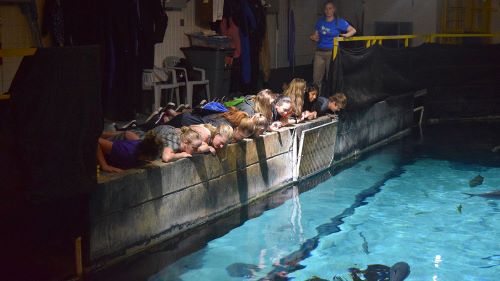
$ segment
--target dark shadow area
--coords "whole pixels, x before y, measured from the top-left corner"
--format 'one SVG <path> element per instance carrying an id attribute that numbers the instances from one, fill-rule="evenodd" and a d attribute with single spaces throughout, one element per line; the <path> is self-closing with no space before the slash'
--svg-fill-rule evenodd
<path id="1" fill-rule="evenodd" d="M 423 142 L 419 145 L 415 147 L 414 153 L 422 157 L 432 156 L 432 158 L 441 159 L 451 161 L 455 168 L 459 170 L 463 169 L 470 170 L 474 170 L 476 166 L 491 167 L 496 167 L 500 166 L 500 151 L 493 152 L 495 147 L 500 146 L 500 121 L 493 121 L 491 122 L 467 122 L 463 123 L 451 122 L 447 124 L 433 125 L 429 125 L 424 128 Z"/>
<path id="2" fill-rule="evenodd" d="M 237 159 L 237 170 L 236 169 L 237 179 L 237 186 L 239 197 L 240 204 L 245 205 L 248 201 L 248 172 L 245 159 L 247 154 L 247 145 L 246 144 L 239 146 L 242 149 L 238 153 L 241 158 Z M 240 221 L 245 221 L 249 218 L 247 212 L 240 212 Z M 238 163 L 245 163 L 244 167 L 241 167 Z"/>
<path id="3" fill-rule="evenodd" d="M 263 137 L 258 137 L 253 140 L 255 143 L 258 158 L 261 174 L 264 181 L 266 187 L 270 187 L 269 176 L 269 168 L 267 162 L 267 154 Z"/>
<path id="4" fill-rule="evenodd" d="M 16 280 L 59 280 L 75 274 L 75 238 L 83 236 L 83 253 L 88 253 L 88 194 L 97 187 L 95 158 L 98 138 L 102 130 L 102 123 L 100 65 L 100 48 L 92 47 L 56 48 L 38 49 L 35 55 L 24 58 L 10 87 L 11 100 L 5 105 L 8 109 L 4 112 L 7 124 L 2 127 L 0 134 L 2 154 L 8 156 L 2 161 L 2 198 L 0 208 L 6 216 L 2 216 L 1 221 L 2 228 L 1 239 L 7 242 L 2 254 L 2 264 L 6 269 L 1 274 L 5 279 Z M 88 257 L 84 256 L 84 262 L 88 261 Z"/>
<path id="5" fill-rule="evenodd" d="M 297 66 L 293 69 L 290 67 L 286 67 L 274 69 L 271 70 L 271 74 L 269 84 L 269 88 L 274 92 L 278 93 L 282 93 L 282 87 L 283 83 L 289 83 L 292 79 L 297 78 L 301 78 L 307 81 L 312 81 L 312 64 L 309 65 Z"/>

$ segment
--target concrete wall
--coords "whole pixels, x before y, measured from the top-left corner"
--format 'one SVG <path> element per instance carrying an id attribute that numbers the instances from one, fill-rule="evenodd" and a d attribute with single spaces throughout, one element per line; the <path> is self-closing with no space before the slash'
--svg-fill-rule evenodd
<path id="1" fill-rule="evenodd" d="M 90 235 L 90 257 L 94 262 L 100 259 L 131 254 L 157 242 L 170 237 L 192 227 L 205 222 L 242 205 L 292 180 L 292 130 L 285 129 L 281 132 L 271 134 L 253 141 L 247 141 L 231 145 L 216 156 L 201 155 L 167 164 L 157 163 L 143 169 L 130 170 L 124 175 L 100 176 L 100 187 L 92 196 L 90 207 L 91 228 Z"/>
<path id="2" fill-rule="evenodd" d="M 413 118 L 413 101 L 414 103 L 413 92 L 406 95 L 391 97 L 384 101 L 378 102 L 370 107 L 345 114 L 339 123 L 335 153 L 335 159 L 338 161 L 356 154 L 366 148 L 372 145 L 390 137 L 412 126 Z"/>

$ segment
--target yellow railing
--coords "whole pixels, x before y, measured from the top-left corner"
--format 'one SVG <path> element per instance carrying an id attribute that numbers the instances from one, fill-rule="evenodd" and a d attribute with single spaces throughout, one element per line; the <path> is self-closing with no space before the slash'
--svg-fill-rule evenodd
<path id="1" fill-rule="evenodd" d="M 419 37 L 416 35 L 396 35 L 394 36 L 358 36 L 346 38 L 344 37 L 338 37 L 334 38 L 333 51 L 333 58 L 335 59 L 338 53 L 339 42 L 360 41 L 365 41 L 365 47 L 367 48 L 373 45 L 377 44 L 382 45 L 383 40 L 404 40 L 404 46 L 407 47 L 409 46 L 409 40 Z"/>
<path id="2" fill-rule="evenodd" d="M 21 48 L 19 49 L 0 49 L 0 58 L 11 57 L 19 57 L 30 56 L 35 54 L 37 49 L 35 48 Z M 3 100 L 9 100 L 11 95 L 3 93 L 2 95 L 0 92 L 0 101 Z"/>
<path id="3" fill-rule="evenodd" d="M 500 34 L 432 34 L 428 35 L 424 35 L 423 37 L 427 43 L 435 43 L 437 38 L 492 38 L 498 36 L 500 36 Z"/>
<path id="4" fill-rule="evenodd" d="M 21 57 L 34 55 L 37 49 L 35 48 L 23 48 L 19 49 L 0 49 L 0 58 L 5 57 Z"/>
<path id="5" fill-rule="evenodd" d="M 404 47 L 409 47 L 409 39 L 421 38 L 428 43 L 435 43 L 437 38 L 487 38 L 500 37 L 500 33 L 495 33 L 493 34 L 441 34 L 419 35 L 408 35 L 386 36 L 357 36 L 348 38 L 342 37 L 338 37 L 334 38 L 334 41 L 332 53 L 333 59 L 335 59 L 338 53 L 339 47 L 339 42 L 360 41 L 365 41 L 365 47 L 367 48 L 377 44 L 382 45 L 383 40 L 404 40 Z"/>

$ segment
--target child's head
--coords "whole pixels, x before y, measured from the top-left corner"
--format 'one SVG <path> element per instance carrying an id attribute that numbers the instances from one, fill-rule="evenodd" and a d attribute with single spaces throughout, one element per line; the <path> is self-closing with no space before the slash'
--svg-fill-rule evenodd
<path id="1" fill-rule="evenodd" d="M 202 144 L 202 139 L 199 133 L 189 127 L 183 127 L 181 128 L 180 141 L 181 151 L 191 154 L 192 154 L 198 150 L 198 149 Z"/>
<path id="2" fill-rule="evenodd" d="M 269 121 L 268 120 L 263 114 L 257 113 L 251 118 L 254 120 L 255 128 L 255 130 L 253 135 L 257 137 L 263 134 L 264 134 L 264 132 L 268 130 L 269 125 Z"/>
<path id="3" fill-rule="evenodd" d="M 270 119 L 272 116 L 272 103 L 274 102 L 275 98 L 275 97 L 272 91 L 268 89 L 264 89 L 257 94 L 254 99 L 254 109 L 256 113 L 260 113 L 264 115 L 265 117 Z"/>
<path id="4" fill-rule="evenodd" d="M 159 157 L 160 154 L 163 147 L 163 143 L 161 139 L 153 132 L 149 132 L 142 141 L 138 144 L 137 149 L 137 159 L 144 161 L 150 161 L 154 160 Z"/>
<path id="5" fill-rule="evenodd" d="M 286 96 L 279 96 L 276 101 L 275 106 L 275 108 L 278 114 L 282 117 L 289 117 L 293 112 L 293 106 L 290 97 Z"/>
<path id="6" fill-rule="evenodd" d="M 226 124 L 221 124 L 216 128 L 215 133 L 212 137 L 212 146 L 217 149 L 223 148 L 228 142 L 230 142 L 233 136 L 233 128 L 230 126 Z"/>
<path id="7" fill-rule="evenodd" d="M 344 93 L 337 93 L 332 96 L 329 97 L 329 100 L 328 107 L 330 111 L 335 112 L 340 111 L 340 110 L 345 108 L 347 104 L 347 98 Z"/>
<path id="8" fill-rule="evenodd" d="M 319 91 L 319 88 L 317 84 L 311 84 L 307 87 L 306 91 L 307 93 L 307 97 L 309 102 L 313 102 L 317 99 Z"/>
<path id="9" fill-rule="evenodd" d="M 236 142 L 241 140 L 245 138 L 248 138 L 254 133 L 255 129 L 255 124 L 253 119 L 248 117 L 244 117 L 241 121 L 239 125 L 235 128 L 233 136 L 233 142 Z"/>
<path id="10" fill-rule="evenodd" d="M 302 113 L 302 109 L 304 101 L 303 101 L 306 88 L 306 84 L 307 85 L 305 80 L 300 78 L 294 78 L 290 83 L 289 88 L 285 91 L 284 95 L 288 96 L 291 100 L 294 108 L 294 115 L 300 117 Z"/>

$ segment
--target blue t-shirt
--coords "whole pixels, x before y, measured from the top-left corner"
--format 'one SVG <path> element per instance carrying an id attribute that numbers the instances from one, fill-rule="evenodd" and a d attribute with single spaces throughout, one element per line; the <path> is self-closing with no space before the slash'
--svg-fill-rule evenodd
<path id="1" fill-rule="evenodd" d="M 315 30 L 319 33 L 320 38 L 318 44 L 317 42 L 317 47 L 323 49 L 333 49 L 333 42 L 334 38 L 339 36 L 342 32 L 343 33 L 347 32 L 347 28 L 349 27 L 349 23 L 345 20 L 341 18 L 337 18 L 330 22 L 326 21 L 327 20 L 323 17 L 318 20 L 315 26 Z"/>

